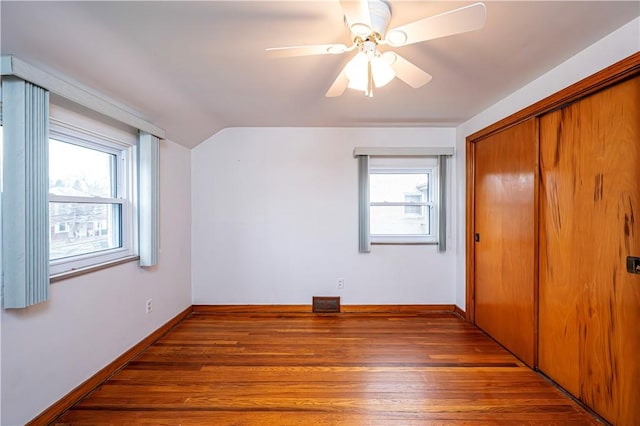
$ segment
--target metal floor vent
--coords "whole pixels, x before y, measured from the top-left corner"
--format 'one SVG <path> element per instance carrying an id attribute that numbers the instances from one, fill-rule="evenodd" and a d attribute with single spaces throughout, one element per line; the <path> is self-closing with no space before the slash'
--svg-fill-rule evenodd
<path id="1" fill-rule="evenodd" d="M 314 296 L 312 304 L 312 311 L 315 313 L 340 313 L 340 297 L 322 297 Z"/>

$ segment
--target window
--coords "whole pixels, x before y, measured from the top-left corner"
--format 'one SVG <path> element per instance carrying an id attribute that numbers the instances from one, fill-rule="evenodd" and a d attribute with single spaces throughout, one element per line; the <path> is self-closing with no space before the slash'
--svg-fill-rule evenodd
<path id="1" fill-rule="evenodd" d="M 437 216 L 436 212 L 438 164 L 437 157 L 405 158 L 377 157 L 371 157 L 369 167 L 369 204 L 370 242 L 375 243 L 437 243 Z"/>
<path id="2" fill-rule="evenodd" d="M 133 254 L 133 227 L 131 171 L 131 146 L 111 138 L 68 126 L 52 126 L 49 141 L 49 249 L 50 273 L 54 274 L 106 262 Z"/>
<path id="3" fill-rule="evenodd" d="M 4 157 L 22 160 L 3 162 L 1 184 L 7 183 L 3 188 L 2 216 L 4 227 L 2 242 L 4 283 L 2 302 L 3 308 L 22 308 L 45 301 L 49 295 L 49 283 L 68 276 L 62 272 L 81 269 L 86 271 L 113 265 L 113 260 L 134 260 L 137 253 L 141 267 L 155 266 L 158 255 L 159 138 L 165 135 L 163 130 L 123 109 L 98 94 L 11 57 L 2 57 L 2 116 L 8 144 L 2 151 Z M 50 147 L 53 154 L 49 159 Z"/>

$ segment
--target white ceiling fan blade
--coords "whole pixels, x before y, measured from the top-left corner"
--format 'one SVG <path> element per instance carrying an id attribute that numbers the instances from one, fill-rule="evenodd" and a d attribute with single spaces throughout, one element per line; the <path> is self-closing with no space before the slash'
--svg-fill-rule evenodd
<path id="1" fill-rule="evenodd" d="M 415 65 L 394 52 L 387 51 L 383 55 L 383 59 L 389 63 L 398 78 L 414 88 L 418 88 L 428 83 L 433 77 Z"/>
<path id="2" fill-rule="evenodd" d="M 372 23 L 368 0 L 340 0 L 341 5 L 348 25 L 350 29 L 353 33 L 362 37 L 368 36 L 372 31 Z"/>
<path id="3" fill-rule="evenodd" d="M 486 19 L 486 6 L 482 3 L 476 3 L 464 7 L 426 18 L 389 30 L 385 38 L 387 43 L 392 46 L 401 46 L 439 38 L 480 29 L 484 26 Z"/>
<path id="4" fill-rule="evenodd" d="M 352 49 L 343 44 L 324 44 L 320 45 L 292 46 L 265 49 L 268 55 L 274 57 L 292 57 L 316 55 L 329 54 L 340 54 Z"/>
<path id="5" fill-rule="evenodd" d="M 334 97 L 341 96 L 347 88 L 349 81 L 346 74 L 347 63 L 343 68 L 338 76 L 326 93 L 325 96 L 328 97 Z"/>

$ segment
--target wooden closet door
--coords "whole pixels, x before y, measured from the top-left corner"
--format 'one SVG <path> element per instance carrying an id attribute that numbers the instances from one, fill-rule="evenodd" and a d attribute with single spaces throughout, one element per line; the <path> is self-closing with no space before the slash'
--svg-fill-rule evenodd
<path id="1" fill-rule="evenodd" d="M 534 367 L 535 353 L 534 288 L 535 280 L 535 241 L 536 229 L 534 221 L 536 200 L 537 160 L 537 119 L 529 120 L 475 143 L 475 232 L 480 236 L 474 247 L 475 267 L 475 324 L 481 328 L 530 366 Z"/>
<path id="2" fill-rule="evenodd" d="M 626 272 L 626 256 L 640 256 L 640 76 L 588 97 L 542 117 L 540 123 L 541 186 L 540 215 L 539 368 L 610 422 L 620 425 L 638 424 L 640 417 L 640 276 Z"/>

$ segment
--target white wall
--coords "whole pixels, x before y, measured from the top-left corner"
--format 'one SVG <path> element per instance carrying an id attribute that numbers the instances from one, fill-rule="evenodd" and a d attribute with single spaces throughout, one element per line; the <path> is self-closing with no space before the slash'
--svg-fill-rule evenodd
<path id="1" fill-rule="evenodd" d="M 133 262 L 52 284 L 50 301 L 23 310 L 2 310 L 2 425 L 18 425 L 30 420 L 70 391 L 186 308 L 191 305 L 190 276 L 190 151 L 169 141 L 162 141 L 161 146 L 160 218 L 161 226 L 159 264 L 154 268 L 142 269 Z M 153 298 L 153 313 L 145 315 L 145 300 Z"/>
<path id="2" fill-rule="evenodd" d="M 217 134 L 192 150 L 192 287 L 194 304 L 310 304 L 313 295 L 339 295 L 343 304 L 452 304 L 455 299 L 455 226 L 450 226 L 449 251 L 438 254 L 436 246 L 374 246 L 369 254 L 358 253 L 357 160 L 351 155 L 355 146 L 454 146 L 456 130 L 448 128 L 231 128 Z M 345 289 L 337 290 L 335 280 L 345 278 Z"/>
<path id="3" fill-rule="evenodd" d="M 461 213 L 457 218 L 457 226 L 460 231 L 457 235 L 456 296 L 456 304 L 465 309 L 465 299 L 465 227 L 465 149 L 466 137 L 522 109 L 631 55 L 640 51 L 640 18 L 637 18 L 592 45 L 553 69 L 459 126 L 456 130 L 456 151 L 457 179 L 459 183 L 457 195 L 457 203 Z"/>

